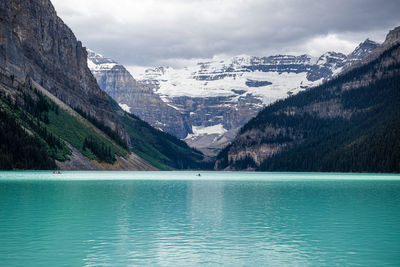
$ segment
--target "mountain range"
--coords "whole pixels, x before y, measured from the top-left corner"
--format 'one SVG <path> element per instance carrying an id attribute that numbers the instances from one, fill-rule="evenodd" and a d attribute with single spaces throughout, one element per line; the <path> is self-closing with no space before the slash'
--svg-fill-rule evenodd
<path id="1" fill-rule="evenodd" d="M 400 172 L 400 26 L 390 32 L 382 45 L 367 39 L 348 55 L 330 51 L 317 58 L 306 55 L 277 55 L 265 57 L 246 56 L 195 62 L 184 68 L 159 67 L 147 69 L 143 73 L 134 72 L 135 77 L 122 65 L 82 46 L 72 31 L 58 16 L 50 0 L 0 1 L 0 169 L 131 170 L 214 169 L 221 170 L 373 172 Z"/>
<path id="2" fill-rule="evenodd" d="M 215 169 L 231 170 L 290 171 L 370 172 L 400 172 L 400 26 L 388 33 L 384 43 L 375 49 L 362 60 L 357 62 L 332 79 L 320 85 L 275 103 L 267 107 L 241 129 L 235 140 L 218 155 Z"/>
<path id="3" fill-rule="evenodd" d="M 169 67 L 150 68 L 141 73 L 135 71 L 135 79 L 124 66 L 109 58 L 88 49 L 88 65 L 103 90 L 112 97 L 127 111 L 136 115 L 154 127 L 171 134 L 185 141 L 191 146 L 200 150 L 207 155 L 214 156 L 225 146 L 234 139 L 240 128 L 266 106 L 276 101 L 298 93 L 328 80 L 362 59 L 377 47 L 377 43 L 367 39 L 348 55 L 335 52 L 328 52 L 317 58 L 306 55 L 295 56 L 291 55 L 278 55 L 265 57 L 245 56 L 239 56 L 222 60 L 215 60 L 196 62 L 184 68 L 177 69 Z"/>

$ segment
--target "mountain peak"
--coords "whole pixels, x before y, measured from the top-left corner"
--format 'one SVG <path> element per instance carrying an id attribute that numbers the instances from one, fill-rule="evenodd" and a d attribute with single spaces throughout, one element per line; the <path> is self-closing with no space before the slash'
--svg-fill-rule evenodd
<path id="1" fill-rule="evenodd" d="M 399 26 L 394 29 L 390 31 L 386 37 L 384 44 L 387 45 L 391 45 L 397 42 L 400 42 L 400 26 Z"/>
<path id="2" fill-rule="evenodd" d="M 379 46 L 379 43 L 378 43 L 367 38 L 364 42 L 360 43 L 353 52 L 348 55 L 348 60 L 351 61 L 356 61 L 361 60 L 366 56 L 369 54 Z"/>
<path id="3" fill-rule="evenodd" d="M 359 45 L 365 45 L 369 44 L 374 45 L 378 45 L 380 44 L 368 38 L 364 41 L 364 42 Z"/>
<path id="4" fill-rule="evenodd" d="M 104 56 L 94 51 L 87 48 L 86 48 L 88 55 L 87 60 L 89 69 L 93 72 L 93 71 L 110 70 L 117 65 L 118 65 L 118 63 L 112 59 Z"/>

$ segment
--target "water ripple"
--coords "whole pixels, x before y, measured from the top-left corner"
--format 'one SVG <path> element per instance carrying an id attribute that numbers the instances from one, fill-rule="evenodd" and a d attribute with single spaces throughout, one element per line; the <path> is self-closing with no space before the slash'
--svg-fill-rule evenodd
<path id="1" fill-rule="evenodd" d="M 282 175 L 273 174 L 274 179 L 241 180 L 239 176 L 230 180 L 218 179 L 218 173 L 214 179 L 200 181 L 192 180 L 128 180 L 124 179 L 95 181 L 90 177 L 85 181 L 76 180 L 60 181 L 37 179 L 17 180 L 13 182 L 11 178 L 0 180 L 0 266 L 120 266 L 143 265 L 180 266 L 204 265 L 253 266 L 329 266 L 334 265 L 395 266 L 400 263 L 400 180 L 358 179 L 335 179 L 331 174 L 327 180 L 307 177 L 293 180 Z"/>

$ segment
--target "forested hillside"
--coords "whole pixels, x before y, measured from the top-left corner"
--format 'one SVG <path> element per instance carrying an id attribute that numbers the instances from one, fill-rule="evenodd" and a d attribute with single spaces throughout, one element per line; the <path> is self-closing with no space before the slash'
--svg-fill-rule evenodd
<path id="1" fill-rule="evenodd" d="M 399 27 L 388 35 L 389 44 L 384 42 L 382 49 L 358 66 L 324 84 L 274 104 L 266 108 L 256 117 L 243 127 L 233 143 L 224 149 L 219 155 L 216 165 L 216 169 L 254 169 L 264 171 L 328 171 L 351 172 L 400 172 L 400 45 L 398 41 L 393 41 L 393 35 L 398 37 Z"/>

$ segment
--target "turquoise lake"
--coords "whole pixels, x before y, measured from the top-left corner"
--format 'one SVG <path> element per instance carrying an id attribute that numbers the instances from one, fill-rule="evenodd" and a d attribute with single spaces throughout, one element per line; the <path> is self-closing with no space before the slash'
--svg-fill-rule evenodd
<path id="1" fill-rule="evenodd" d="M 196 172 L 64 172 L 60 175 L 49 172 L 0 172 L 0 266 L 196 266 L 200 265 L 255 266 L 400 266 L 400 175 L 292 173 L 250 173 L 202 172 L 202 177 L 196 177 Z"/>

